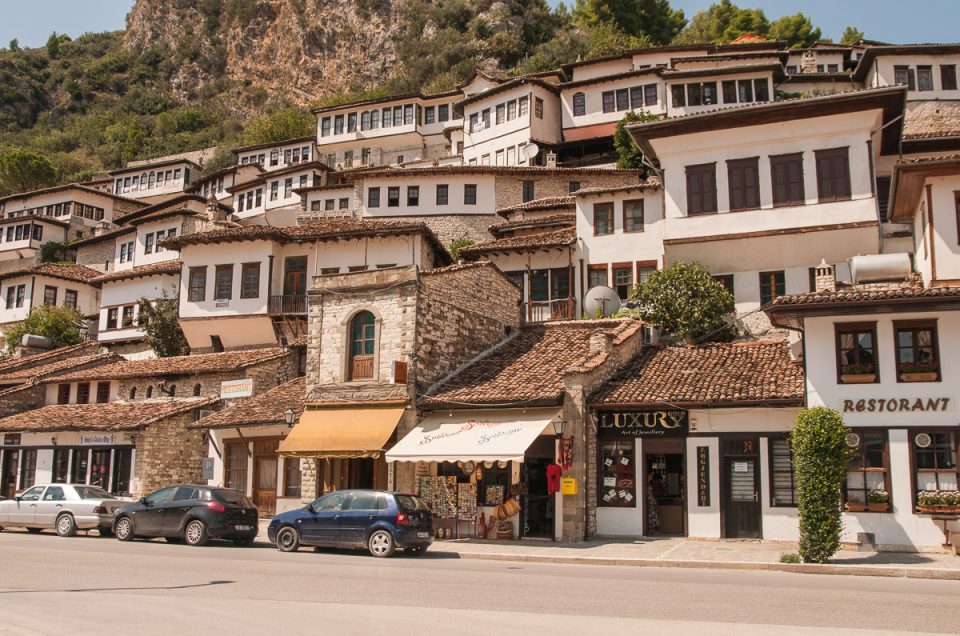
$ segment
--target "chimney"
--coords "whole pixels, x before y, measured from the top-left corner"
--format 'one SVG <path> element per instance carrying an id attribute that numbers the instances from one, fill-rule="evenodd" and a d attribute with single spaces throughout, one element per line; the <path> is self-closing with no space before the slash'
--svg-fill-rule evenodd
<path id="1" fill-rule="evenodd" d="M 836 281 L 835 266 L 826 263 L 823 258 L 820 264 L 815 269 L 815 292 L 829 292 L 836 291 Z"/>
<path id="2" fill-rule="evenodd" d="M 221 222 L 227 220 L 227 213 L 219 204 L 215 196 L 211 196 L 207 201 L 207 207 L 206 211 L 209 222 Z"/>
<path id="3" fill-rule="evenodd" d="M 608 353 L 612 351 L 612 336 L 605 330 L 598 330 L 591 334 L 589 344 L 589 350 L 591 354 L 595 354 Z"/>
<path id="4" fill-rule="evenodd" d="M 555 152 L 549 152 L 546 156 L 546 168 L 557 168 L 557 156 Z"/>
<path id="5" fill-rule="evenodd" d="M 815 51 L 809 50 L 803 53 L 801 60 L 801 73 L 817 73 L 817 57 Z"/>

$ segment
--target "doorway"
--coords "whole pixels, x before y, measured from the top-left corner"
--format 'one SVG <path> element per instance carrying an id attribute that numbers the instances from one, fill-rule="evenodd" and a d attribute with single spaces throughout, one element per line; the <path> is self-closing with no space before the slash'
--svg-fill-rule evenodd
<path id="1" fill-rule="evenodd" d="M 753 439 L 724 440 L 723 487 L 724 537 L 729 538 L 762 538 L 760 492 L 760 475 L 758 450 L 758 440 Z"/>
<path id="2" fill-rule="evenodd" d="M 658 534 L 683 536 L 685 532 L 685 482 L 683 444 L 683 439 L 643 440 L 645 476 L 643 483 L 648 489 L 647 496 L 643 498 L 649 508 L 652 504 L 656 509 L 656 517 L 659 521 Z M 647 534 L 652 534 L 651 521 L 654 517 L 648 512 L 644 520 L 647 525 Z"/>
<path id="3" fill-rule="evenodd" d="M 554 436 L 539 436 L 528 449 L 521 467 L 522 486 L 520 500 L 521 509 L 520 518 L 520 537 L 525 538 L 550 539 L 554 538 L 555 496 L 548 494 L 547 467 L 553 463 L 556 442 Z"/>
<path id="4" fill-rule="evenodd" d="M 284 267 L 285 269 L 283 291 L 283 296 L 301 296 L 306 294 L 307 256 L 286 257 Z"/>
<path id="5" fill-rule="evenodd" d="M 6 449 L 3 455 L 2 467 L 0 467 L 0 496 L 10 499 L 16 494 L 17 475 L 19 451 L 15 449 Z"/>
<path id="6" fill-rule="evenodd" d="M 256 506 L 263 516 L 273 516 L 276 511 L 278 463 L 278 452 L 279 440 L 275 439 L 254 441 L 253 464 L 254 468 L 253 485 L 254 483 L 253 493 Z"/>

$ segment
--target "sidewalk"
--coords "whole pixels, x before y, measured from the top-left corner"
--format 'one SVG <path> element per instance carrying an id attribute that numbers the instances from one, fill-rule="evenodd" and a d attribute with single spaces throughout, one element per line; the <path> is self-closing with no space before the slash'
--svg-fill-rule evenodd
<path id="1" fill-rule="evenodd" d="M 797 544 L 754 540 L 698 540 L 679 537 L 631 540 L 595 540 L 573 544 L 557 544 L 547 541 L 501 541 L 463 540 L 435 541 L 426 556 L 466 559 L 623 566 L 750 570 L 765 570 L 825 574 L 960 580 L 960 558 L 944 553 L 907 553 L 842 550 L 827 564 L 783 564 L 779 562 L 780 554 L 797 552 Z M 257 542 L 267 542 L 266 519 L 261 524 Z"/>

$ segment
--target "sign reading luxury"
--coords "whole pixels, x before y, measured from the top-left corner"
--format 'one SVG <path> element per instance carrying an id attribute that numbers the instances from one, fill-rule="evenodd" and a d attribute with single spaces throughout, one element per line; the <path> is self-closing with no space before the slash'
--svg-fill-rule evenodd
<path id="1" fill-rule="evenodd" d="M 599 433 L 604 436 L 649 437 L 678 436 L 684 435 L 688 432 L 689 422 L 687 411 L 677 410 L 651 410 L 647 411 L 609 412 L 600 412 L 598 416 L 598 423 Z"/>

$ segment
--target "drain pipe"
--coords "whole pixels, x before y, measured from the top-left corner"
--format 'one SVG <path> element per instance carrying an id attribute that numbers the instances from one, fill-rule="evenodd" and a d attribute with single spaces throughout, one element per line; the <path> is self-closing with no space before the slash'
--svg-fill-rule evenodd
<path id="1" fill-rule="evenodd" d="M 870 132 L 867 144 L 871 184 L 871 189 L 874 195 L 876 214 L 878 222 L 879 250 L 882 254 L 884 241 L 882 224 L 883 220 L 880 209 L 876 183 L 877 174 L 873 150 L 873 137 L 882 131 L 887 127 L 903 119 L 905 115 L 901 114 Z M 899 149 L 901 159 L 902 157 L 902 142 Z M 888 208 L 890 202 L 888 200 Z"/>

